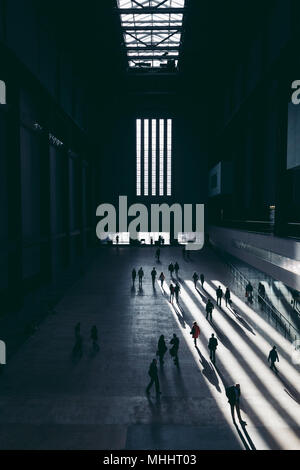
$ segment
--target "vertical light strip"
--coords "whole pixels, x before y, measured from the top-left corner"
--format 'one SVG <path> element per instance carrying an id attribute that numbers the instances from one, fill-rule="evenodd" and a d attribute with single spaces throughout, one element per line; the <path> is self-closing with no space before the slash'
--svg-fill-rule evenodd
<path id="1" fill-rule="evenodd" d="M 171 196 L 171 165 L 172 145 L 172 120 L 168 118 L 167 123 L 167 196 Z"/>
<path id="2" fill-rule="evenodd" d="M 149 156 L 149 121 L 148 119 L 144 119 L 144 195 L 148 197 L 148 181 L 149 177 L 148 176 Z"/>
<path id="3" fill-rule="evenodd" d="M 164 119 L 160 119 L 159 122 L 159 133 L 160 131 L 159 138 L 159 195 L 162 196 L 164 195 Z"/>
<path id="4" fill-rule="evenodd" d="M 156 196 L 156 119 L 152 119 L 152 196 Z"/>
<path id="5" fill-rule="evenodd" d="M 141 120 L 137 118 L 136 123 L 136 195 L 139 196 L 141 195 Z"/>

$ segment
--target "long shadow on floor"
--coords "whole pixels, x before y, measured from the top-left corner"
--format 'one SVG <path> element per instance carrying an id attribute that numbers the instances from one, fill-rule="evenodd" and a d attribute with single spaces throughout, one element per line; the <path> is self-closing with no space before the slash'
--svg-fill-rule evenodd
<path id="1" fill-rule="evenodd" d="M 218 378 L 213 367 L 205 358 L 201 353 L 201 352 L 197 346 L 196 349 L 199 355 L 201 364 L 202 364 L 203 368 L 202 372 L 203 374 L 208 380 L 216 389 L 220 394 L 222 392 L 221 391 Z"/>

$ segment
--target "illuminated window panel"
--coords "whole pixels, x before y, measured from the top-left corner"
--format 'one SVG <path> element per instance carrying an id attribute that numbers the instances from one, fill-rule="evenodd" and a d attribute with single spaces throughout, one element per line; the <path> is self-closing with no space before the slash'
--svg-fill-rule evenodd
<path id="1" fill-rule="evenodd" d="M 152 196 L 155 196 L 156 194 L 156 120 L 154 119 L 152 119 Z"/>
<path id="2" fill-rule="evenodd" d="M 167 123 L 167 196 L 171 196 L 171 164 L 172 144 L 172 120 L 168 118 Z"/>
<path id="3" fill-rule="evenodd" d="M 144 123 L 144 195 L 148 197 L 148 182 L 149 176 L 148 172 L 149 162 L 149 120 L 145 118 Z"/>
<path id="4" fill-rule="evenodd" d="M 160 118 L 159 123 L 159 195 L 162 196 L 164 195 L 164 120 Z"/>
<path id="5" fill-rule="evenodd" d="M 141 196 L 141 120 L 137 118 L 136 123 L 136 192 L 137 196 Z"/>

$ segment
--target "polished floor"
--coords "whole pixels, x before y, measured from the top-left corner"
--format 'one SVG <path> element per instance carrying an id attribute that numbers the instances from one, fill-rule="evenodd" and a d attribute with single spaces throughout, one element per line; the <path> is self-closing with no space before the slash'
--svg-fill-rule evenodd
<path id="1" fill-rule="evenodd" d="M 47 317 L 38 330 L 9 361 L 0 377 L 0 449 L 300 449 L 300 367 L 291 344 L 285 339 L 239 297 L 233 294 L 231 307 L 214 308 L 213 324 L 205 319 L 205 304 L 208 297 L 215 299 L 215 289 L 217 285 L 225 286 L 231 281 L 229 272 L 213 252 L 207 249 L 191 254 L 191 259 L 183 259 L 180 248 L 166 247 L 161 250 L 161 264 L 154 260 L 154 247 L 128 248 L 102 247 L 84 277 L 70 288 L 56 308 L 56 313 Z M 179 368 L 174 365 L 169 354 L 159 372 L 162 395 L 157 400 L 154 389 L 148 397 L 145 392 L 149 377 L 147 373 L 150 362 L 155 356 L 157 341 L 162 333 L 169 342 L 174 332 L 180 337 Z M 241 412 L 247 426 L 233 425 L 224 387 L 238 382 L 242 386 Z M 169 303 L 169 281 L 168 264 L 177 260 L 180 266 L 179 277 L 181 288 L 179 305 Z M 74 343 L 74 325 L 80 321 L 84 344 L 83 357 L 74 359 L 71 354 Z M 270 368 L 266 358 L 273 344 L 277 345 L 280 360 L 278 377 Z M 216 368 L 210 361 L 207 345 L 208 339 L 213 331 L 218 339 Z M 130 270 L 144 268 L 145 276 L 142 290 L 132 287 Z M 150 273 L 153 266 L 165 273 L 167 282 L 162 290 L 158 282 L 153 290 Z M 89 336 L 92 325 L 98 325 L 100 352 L 93 353 Z M 195 320 L 199 323 L 201 332 L 198 348 L 194 346 L 189 329 Z M 191 278 L 194 271 L 205 273 L 207 281 L 203 290 L 199 284 L 196 290 Z"/>

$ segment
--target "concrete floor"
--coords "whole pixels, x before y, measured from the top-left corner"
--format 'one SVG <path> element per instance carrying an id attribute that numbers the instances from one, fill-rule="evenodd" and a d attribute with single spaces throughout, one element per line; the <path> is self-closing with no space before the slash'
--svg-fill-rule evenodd
<path id="1" fill-rule="evenodd" d="M 204 311 L 206 298 L 214 294 L 216 284 L 228 284 L 230 273 L 213 252 L 206 249 L 191 255 L 193 260 L 183 260 L 180 248 L 168 247 L 162 248 L 161 265 L 154 261 L 154 248 L 103 247 L 85 276 L 70 289 L 56 308 L 56 314 L 48 317 L 39 329 L 11 359 L 0 377 L 0 449 L 300 449 L 300 401 L 299 366 L 291 361 L 293 350 L 290 344 L 238 297 L 233 296 L 233 309 L 214 309 L 213 325 L 205 319 Z M 169 342 L 174 332 L 180 337 L 179 370 L 175 367 L 168 352 L 164 365 L 159 372 L 162 395 L 158 401 L 153 390 L 148 398 L 144 391 L 149 379 L 147 372 L 161 333 Z M 233 426 L 224 387 L 236 382 L 240 382 L 242 393 L 241 408 L 247 427 Z M 179 261 L 181 286 L 180 307 L 172 306 L 168 300 L 169 275 L 167 267 L 170 262 Z M 84 338 L 84 355 L 75 362 L 70 354 L 74 343 L 74 325 L 80 321 Z M 280 358 L 278 378 L 270 369 L 266 359 L 273 344 L 277 345 Z M 213 331 L 219 340 L 216 368 L 209 361 L 207 341 Z M 164 271 L 168 282 L 163 293 L 158 283 L 153 291 L 150 272 L 155 264 L 158 272 Z M 142 292 L 131 287 L 131 269 L 144 268 L 145 276 Z M 90 329 L 93 324 L 98 326 L 100 351 L 93 355 L 89 338 Z M 207 280 L 205 290 L 195 289 L 191 277 L 194 271 L 205 273 Z M 189 333 L 193 320 L 198 320 L 201 330 L 201 337 L 196 350 Z"/>

